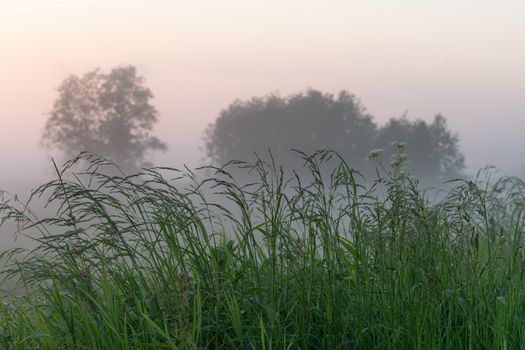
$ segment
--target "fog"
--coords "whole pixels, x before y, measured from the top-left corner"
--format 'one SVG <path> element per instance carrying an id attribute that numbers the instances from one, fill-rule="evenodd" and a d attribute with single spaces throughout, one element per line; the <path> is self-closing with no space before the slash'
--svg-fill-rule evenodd
<path id="1" fill-rule="evenodd" d="M 373 1 L 249 1 L 130 1 L 64 1 L 9 0 L 0 2 L 0 39 L 2 53 L 0 61 L 0 188 L 19 192 L 53 176 L 50 158 L 60 154 L 44 150 L 39 143 L 45 123 L 58 95 L 56 89 L 69 74 L 81 75 L 97 67 L 107 70 L 120 65 L 134 64 L 156 97 L 151 101 L 159 112 L 159 121 L 152 132 L 169 146 L 168 152 L 156 154 L 154 164 L 179 167 L 184 164 L 193 167 L 204 163 L 203 132 L 235 99 L 244 100 L 277 92 L 284 96 L 311 88 L 335 94 L 344 89 L 359 98 L 378 125 L 405 114 L 410 119 L 422 119 L 429 122 L 440 112 L 446 118 L 450 129 L 460 135 L 459 146 L 466 158 L 467 173 L 474 173 L 485 164 L 493 164 L 510 174 L 522 174 L 525 161 L 522 156 L 525 101 L 521 95 L 525 81 L 525 48 L 520 43 L 525 32 L 525 5 L 519 1 L 477 2 L 430 1 L 426 2 L 377 0 Z"/>

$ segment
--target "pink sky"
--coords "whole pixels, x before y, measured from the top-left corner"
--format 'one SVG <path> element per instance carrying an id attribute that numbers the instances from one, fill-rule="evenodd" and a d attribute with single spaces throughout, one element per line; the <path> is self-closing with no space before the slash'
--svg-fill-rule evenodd
<path id="1" fill-rule="evenodd" d="M 122 64 L 135 64 L 155 94 L 154 102 L 160 113 L 160 121 L 155 133 L 169 144 L 169 152 L 156 158 L 157 163 L 168 166 L 199 165 L 202 130 L 217 117 L 218 113 L 236 98 L 244 99 L 277 91 L 284 95 L 310 87 L 335 93 L 344 88 L 357 96 L 380 123 L 408 111 L 408 117 L 431 120 L 436 113 L 443 113 L 449 122 L 449 126 L 461 134 L 461 144 L 471 171 L 491 162 L 515 173 L 525 162 L 521 152 L 525 145 L 522 135 L 525 125 L 525 63 L 525 3 L 516 1 L 411 1 L 376 0 L 364 1 L 327 0 L 323 1 L 172 1 L 138 0 L 90 1 L 2 0 L 0 8 L 0 182 L 15 179 L 36 179 L 46 174 L 50 154 L 38 148 L 38 140 L 56 94 L 55 89 L 66 75 L 83 73 L 97 67 L 107 69 Z"/>

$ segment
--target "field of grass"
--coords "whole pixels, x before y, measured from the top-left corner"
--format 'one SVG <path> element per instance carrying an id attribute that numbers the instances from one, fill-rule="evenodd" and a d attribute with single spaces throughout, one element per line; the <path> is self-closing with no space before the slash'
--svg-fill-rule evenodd
<path id="1" fill-rule="evenodd" d="M 4 201 L 1 217 L 19 224 L 21 232 L 31 232 L 36 248 L 30 251 L 18 250 L 2 256 L 9 261 L 4 278 L 18 280 L 23 297 L 6 296 L 0 311 L 0 349 L 466 349 L 517 349 L 525 345 L 525 260 L 524 243 L 525 185 L 518 179 L 456 181 L 438 203 L 432 203 L 404 171 L 402 157 L 390 167 L 378 166 L 379 179 L 363 179 L 333 153 L 319 152 L 304 160 L 309 176 L 287 178 L 275 165 L 257 161 L 251 168 L 253 183 L 241 186 L 223 169 L 208 169 L 209 177 L 200 181 L 192 172 L 155 168 L 135 177 L 105 176 L 103 160 L 91 159 L 86 172 L 73 176 L 74 160 L 58 172 L 57 180 L 36 189 L 34 197 L 44 197 L 58 212 L 50 218 L 37 218 L 16 201 Z"/>

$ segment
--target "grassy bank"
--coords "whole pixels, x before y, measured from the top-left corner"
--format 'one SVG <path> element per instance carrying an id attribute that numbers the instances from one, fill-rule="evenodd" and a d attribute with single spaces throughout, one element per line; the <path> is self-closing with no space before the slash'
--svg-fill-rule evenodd
<path id="1" fill-rule="evenodd" d="M 191 172 L 166 169 L 150 170 L 131 178 L 104 175 L 102 161 L 92 160 L 89 170 L 73 178 L 70 162 L 58 174 L 57 179 L 34 192 L 57 208 L 57 216 L 37 220 L 15 202 L 5 203 L 2 216 L 19 223 L 22 232 L 33 232 L 36 250 L 11 252 L 7 277 L 19 279 L 26 296 L 8 299 L 0 312 L 0 347 L 8 349 L 170 349 L 182 348 L 245 349 L 409 349 L 413 348 L 460 349 L 510 349 L 525 344 L 525 256 L 523 251 L 525 187 L 519 179 L 502 179 L 496 182 L 457 181 L 439 204 L 430 204 L 413 179 L 404 174 L 402 157 L 387 168 L 378 167 L 381 179 L 362 179 L 332 153 L 320 152 L 305 160 L 310 176 L 286 178 L 275 166 L 259 162 L 250 169 L 257 181 L 242 187 L 222 169 L 209 169 L 210 177 L 199 181 Z"/>

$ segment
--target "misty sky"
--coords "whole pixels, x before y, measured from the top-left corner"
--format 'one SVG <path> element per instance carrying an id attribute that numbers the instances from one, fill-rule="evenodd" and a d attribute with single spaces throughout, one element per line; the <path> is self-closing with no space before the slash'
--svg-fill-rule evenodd
<path id="1" fill-rule="evenodd" d="M 416 1 L 370 0 L 364 1 L 338 0 L 264 1 L 180 0 L 164 1 L 148 0 L 104 1 L 0 0 L 0 186 L 14 179 L 31 180 L 45 175 L 50 169 L 49 153 L 40 149 L 38 142 L 59 83 L 70 74 L 82 74 L 97 67 L 107 70 L 118 65 L 135 64 L 156 96 L 153 102 L 160 112 L 160 120 L 154 133 L 169 144 L 169 152 L 155 158 L 157 164 L 179 167 L 183 162 L 195 167 L 203 156 L 201 149 L 203 130 L 231 101 L 276 92 L 286 95 L 310 87 L 334 93 L 344 88 L 359 97 L 380 124 L 407 111 L 409 119 L 420 118 L 430 121 L 437 112 L 447 117 L 450 128 L 461 133 L 461 146 L 471 172 L 488 163 L 497 165 L 511 173 L 518 173 L 524 164 L 525 128 L 525 1 L 441 0 Z"/>

